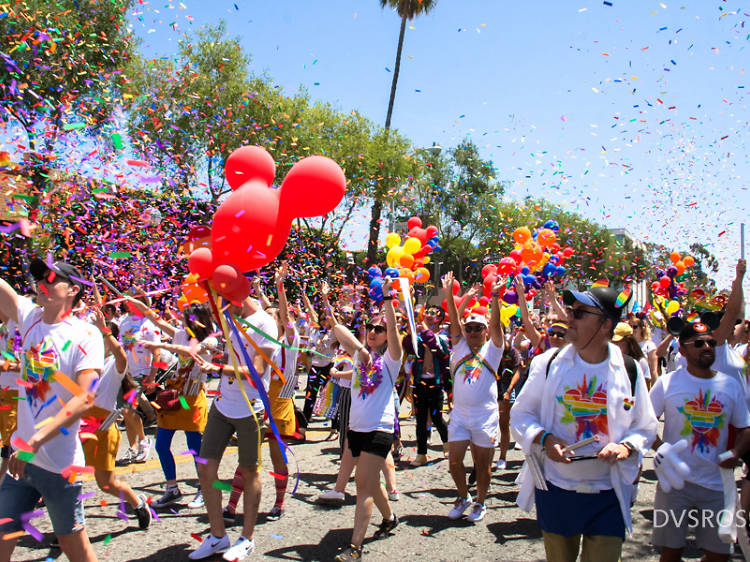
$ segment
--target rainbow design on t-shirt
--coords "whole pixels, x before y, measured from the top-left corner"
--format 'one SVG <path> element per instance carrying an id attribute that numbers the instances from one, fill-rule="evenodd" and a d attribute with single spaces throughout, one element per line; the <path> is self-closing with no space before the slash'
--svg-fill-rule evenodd
<path id="1" fill-rule="evenodd" d="M 696 446 L 700 452 L 709 453 L 711 446 L 717 447 L 720 434 L 720 429 L 724 427 L 725 412 L 723 410 L 723 405 L 716 397 L 711 395 L 711 389 L 704 391 L 699 389 L 698 395 L 691 399 L 685 399 L 685 405 L 677 408 L 685 417 L 685 423 L 681 435 L 686 436 L 692 434 L 691 451 L 695 451 Z"/>
<path id="2" fill-rule="evenodd" d="M 32 383 L 32 387 L 26 387 L 26 399 L 31 407 L 36 401 L 45 401 L 50 387 L 49 379 L 59 370 L 59 363 L 57 353 L 52 344 L 50 338 L 45 338 L 36 346 L 32 346 L 26 351 L 24 365 L 23 380 Z"/>
<path id="3" fill-rule="evenodd" d="M 608 435 L 607 406 L 607 390 L 601 385 L 597 386 L 597 378 L 593 377 L 587 383 L 587 377 L 584 373 L 582 381 L 573 388 L 565 386 L 565 392 L 561 395 L 556 397 L 558 401 L 565 409 L 565 413 L 559 421 L 564 424 L 576 423 L 576 441 L 592 437 L 596 435 Z"/>

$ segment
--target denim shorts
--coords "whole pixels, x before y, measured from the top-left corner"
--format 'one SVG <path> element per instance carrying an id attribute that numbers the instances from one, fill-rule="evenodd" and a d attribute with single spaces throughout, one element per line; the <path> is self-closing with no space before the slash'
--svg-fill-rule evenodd
<path id="1" fill-rule="evenodd" d="M 3 479 L 0 488 L 0 520 L 11 517 L 12 521 L 0 525 L 0 535 L 23 530 L 22 515 L 33 511 L 40 497 L 44 498 L 47 511 L 56 535 L 63 536 L 78 532 L 84 528 L 84 517 L 83 504 L 80 498 L 82 487 L 80 482 L 73 483 L 59 474 L 48 471 L 31 464 L 26 464 L 23 476 L 16 480 L 8 474 Z M 29 523 L 34 524 L 33 518 Z"/>

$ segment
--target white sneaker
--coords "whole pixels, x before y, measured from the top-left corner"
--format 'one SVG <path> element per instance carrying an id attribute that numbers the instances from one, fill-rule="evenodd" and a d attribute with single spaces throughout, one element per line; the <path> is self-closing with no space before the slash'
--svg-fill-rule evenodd
<path id="1" fill-rule="evenodd" d="M 219 539 L 209 533 L 209 535 L 203 540 L 198 548 L 189 554 L 189 559 L 194 560 L 199 560 L 207 558 L 215 554 L 225 552 L 230 548 L 230 542 L 227 534 Z"/>
<path id="2" fill-rule="evenodd" d="M 467 519 L 472 522 L 476 522 L 480 521 L 485 517 L 486 511 L 486 507 L 484 504 L 474 503 L 472 510 L 468 516 Z"/>
<path id="3" fill-rule="evenodd" d="M 389 501 L 399 501 L 400 497 L 399 493 L 396 489 L 387 493 Z"/>
<path id="4" fill-rule="evenodd" d="M 144 463 L 148 460 L 151 451 L 153 447 L 153 443 L 147 436 L 146 439 L 139 442 L 138 452 L 134 460 L 135 463 Z"/>
<path id="5" fill-rule="evenodd" d="M 319 495 L 317 499 L 318 501 L 327 502 L 343 502 L 346 496 L 344 492 L 340 492 L 335 490 L 336 489 L 331 489 Z"/>
<path id="6" fill-rule="evenodd" d="M 461 498 L 457 499 L 455 503 L 448 516 L 450 520 L 455 520 L 459 519 L 472 503 L 472 499 L 470 495 L 465 498 Z"/>
<path id="7" fill-rule="evenodd" d="M 238 560 L 243 560 L 253 552 L 255 547 L 254 540 L 249 540 L 245 537 L 241 536 L 230 549 L 225 552 L 223 556 L 224 560 L 231 562 Z"/>
<path id="8" fill-rule="evenodd" d="M 503 459 L 498 459 L 497 463 L 496 464 L 496 469 L 499 470 L 504 470 L 506 467 L 506 461 Z"/>
<path id="9" fill-rule="evenodd" d="M 188 508 L 195 509 L 204 507 L 204 501 L 201 490 L 198 490 L 194 497 L 192 501 L 188 503 Z"/>
<path id="10" fill-rule="evenodd" d="M 523 450 L 522 445 L 518 442 L 516 442 L 514 446 L 514 449 L 517 450 Z"/>

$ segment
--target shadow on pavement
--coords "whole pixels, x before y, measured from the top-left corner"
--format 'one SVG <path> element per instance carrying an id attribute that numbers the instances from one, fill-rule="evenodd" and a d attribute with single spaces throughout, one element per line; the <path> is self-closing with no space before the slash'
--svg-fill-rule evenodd
<path id="1" fill-rule="evenodd" d="M 459 527 L 470 527 L 475 525 L 465 519 L 453 520 L 448 519 L 447 514 L 427 515 L 406 515 L 400 518 L 401 523 L 413 527 L 422 529 L 422 535 L 434 535 L 444 530 Z"/>
<path id="2" fill-rule="evenodd" d="M 329 530 L 322 539 L 319 544 L 295 545 L 263 552 L 263 556 L 289 560 L 330 560 L 338 553 L 339 549 L 348 545 L 351 538 L 351 528 L 345 529 L 337 529 Z"/>
<path id="3" fill-rule="evenodd" d="M 187 556 L 189 551 L 193 550 L 192 545 L 185 543 L 173 544 L 153 554 L 140 558 L 136 558 L 126 557 L 131 562 L 160 562 L 183 561 L 188 559 Z M 215 559 L 221 559 L 219 554 Z"/>
<path id="4" fill-rule="evenodd" d="M 487 525 L 487 529 L 496 537 L 496 542 L 502 544 L 514 540 L 540 539 L 542 535 L 537 523 L 536 519 L 528 518 L 517 518 L 511 521 L 491 523 Z"/>

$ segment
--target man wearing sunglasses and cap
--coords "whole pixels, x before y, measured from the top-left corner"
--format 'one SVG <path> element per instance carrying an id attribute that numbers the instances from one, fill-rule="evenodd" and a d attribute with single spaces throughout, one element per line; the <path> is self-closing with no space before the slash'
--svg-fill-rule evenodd
<path id="1" fill-rule="evenodd" d="M 688 323 L 679 318 L 672 318 L 668 324 L 669 332 L 679 337 L 680 352 L 686 361 L 686 365 L 659 378 L 650 394 L 655 413 L 659 416 L 664 413 L 663 441 L 657 438 L 653 446 L 657 450 L 657 459 L 676 443 L 686 439 L 688 445 L 675 454 L 690 468 L 682 489 L 675 489 L 658 470 L 659 482 L 654 501 L 655 514 L 652 541 L 654 545 L 661 548 L 661 561 L 679 561 L 686 543 L 689 521 L 687 513 L 695 508 L 703 514 L 695 530 L 697 546 L 705 550 L 705 560 L 728 560 L 732 550 L 731 544 L 723 542 L 719 535 L 720 517 L 724 508 L 724 494 L 720 467 L 733 468 L 738 458 L 750 449 L 750 417 L 741 384 L 730 375 L 711 369 L 715 362 L 717 342 L 710 327 L 702 322 Z M 738 431 L 732 457 L 721 462 L 719 455 L 728 449 L 729 425 L 733 425 Z"/>
<path id="2" fill-rule="evenodd" d="M 657 423 L 640 368 L 631 360 L 624 359 L 620 350 L 609 341 L 629 298 L 629 290 L 619 292 L 609 287 L 595 286 L 584 292 L 564 291 L 563 296 L 568 318 L 568 344 L 559 349 L 551 349 L 532 360 L 528 379 L 511 410 L 511 430 L 528 457 L 520 475 L 521 485 L 517 504 L 528 512 L 535 502 L 538 522 L 543 534 L 547 560 L 575 561 L 581 548 L 583 560 L 615 561 L 620 559 L 626 529 L 632 533 L 630 509 L 634 482 L 638 474 L 641 454 L 646 450 L 656 435 Z"/>
<path id="3" fill-rule="evenodd" d="M 32 511 L 40 497 L 44 497 L 55 534 L 63 551 L 70 560 L 97 560 L 85 531 L 80 482 L 72 482 L 62 474 L 72 465 L 83 466 L 85 462 L 78 432 L 81 417 L 93 407 L 95 385 L 104 365 L 104 349 L 102 335 L 95 327 L 75 317 L 70 313 L 83 296 L 84 284 L 81 273 L 72 265 L 64 262 L 48 263 L 35 259 L 30 265 L 31 273 L 38 283 L 37 305 L 27 298 L 19 296 L 5 281 L 0 280 L 0 316 L 16 321 L 21 335 L 21 375 L 24 385 L 19 387 L 19 393 L 24 399 L 18 403 L 17 428 L 12 441 L 15 450 L 9 464 L 10 477 L 4 478 L 0 487 L 0 522 L 0 536 L 22 530 L 22 515 Z M 0 561 L 10 560 L 18 538 L 0 540 Z"/>
<path id="4" fill-rule="evenodd" d="M 484 315 L 473 313 L 469 315 L 463 325 L 459 322 L 458 312 L 453 296 L 453 274 L 449 273 L 442 279 L 450 321 L 450 332 L 452 344 L 451 369 L 453 376 L 454 406 L 449 423 L 448 432 L 450 471 L 457 488 L 458 497 L 449 515 L 450 519 L 459 519 L 468 508 L 473 506 L 467 520 L 474 522 L 482 520 L 486 513 L 485 500 L 491 476 L 491 465 L 495 447 L 498 441 L 499 419 L 497 404 L 497 373 L 502 357 L 504 346 L 504 334 L 500 316 L 500 305 L 498 300 L 502 279 L 492 285 L 491 317 L 489 323 Z M 470 445 L 476 473 L 477 495 L 474 505 L 468 490 L 463 460 Z"/>

